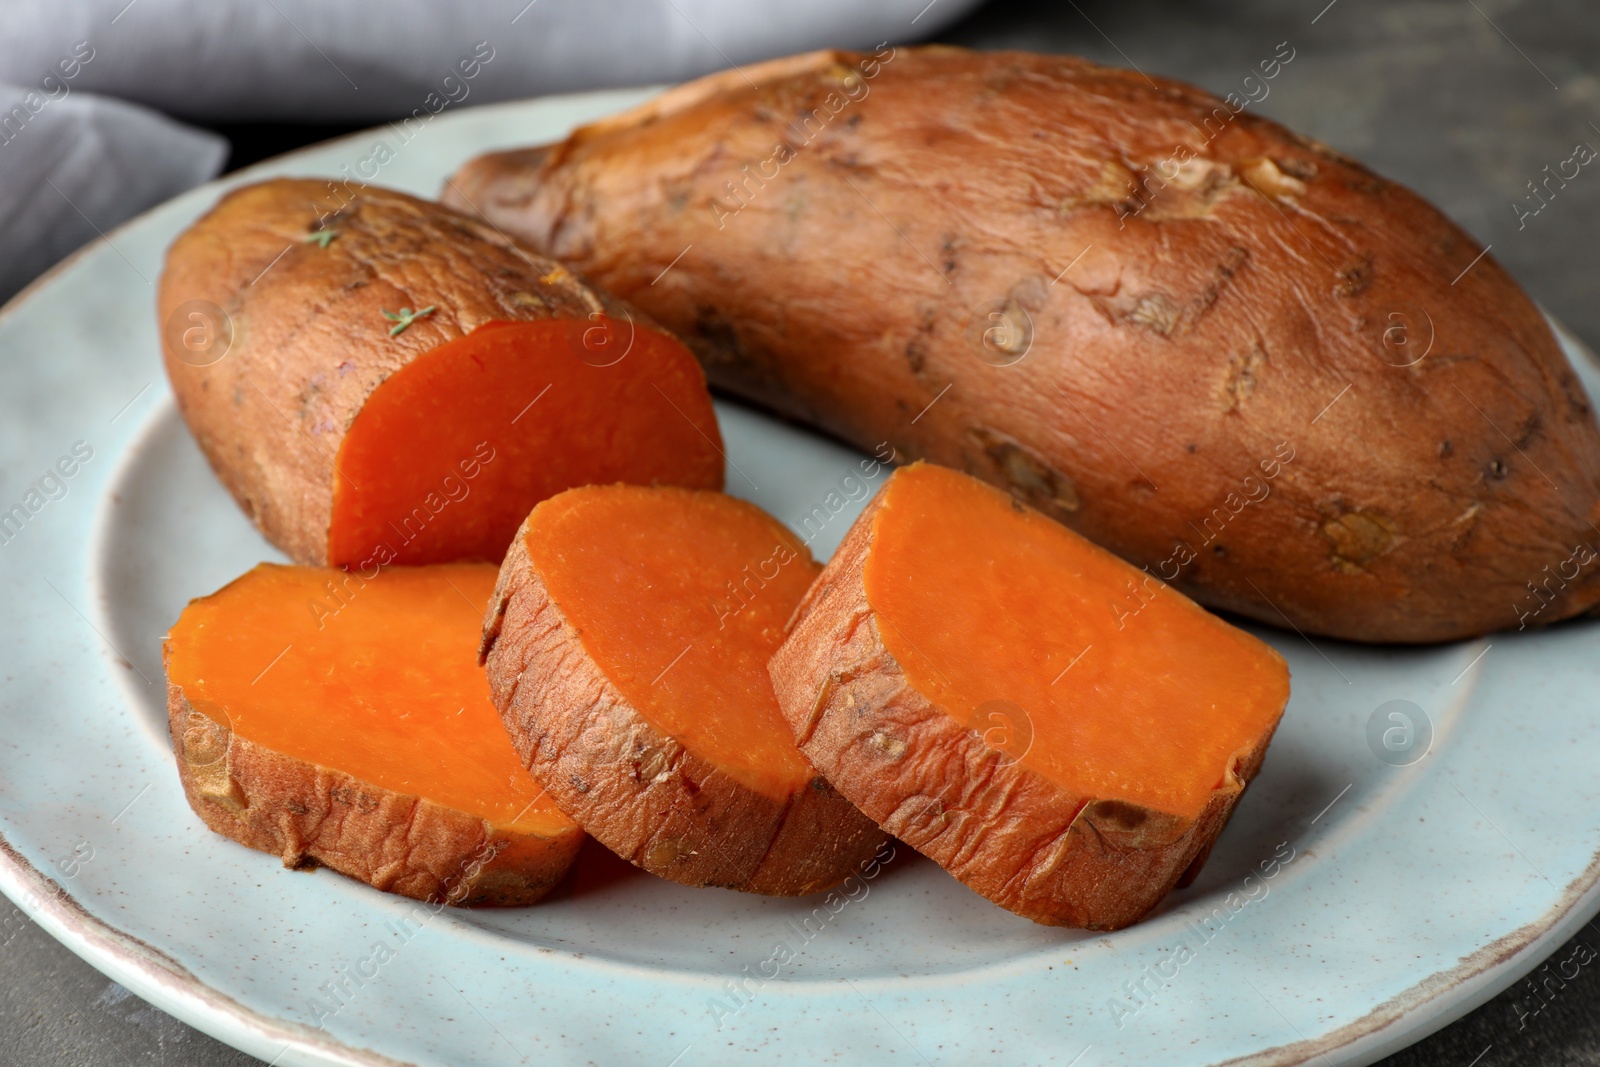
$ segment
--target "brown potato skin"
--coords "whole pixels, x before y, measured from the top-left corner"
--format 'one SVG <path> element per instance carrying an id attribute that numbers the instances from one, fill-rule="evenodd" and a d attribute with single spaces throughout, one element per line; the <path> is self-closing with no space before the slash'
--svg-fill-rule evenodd
<path id="1" fill-rule="evenodd" d="M 714 886 L 770 895 L 803 895 L 827 890 L 861 868 L 883 844 L 887 836 L 818 774 L 784 804 L 749 788 L 651 726 L 607 679 L 547 591 L 527 551 L 524 526 L 511 545 L 488 610 L 480 657 L 486 665 L 492 696 L 523 763 L 561 809 L 619 856 L 657 875 L 691 886 Z"/>
<path id="2" fill-rule="evenodd" d="M 650 320 L 582 282 L 560 264 L 520 247 L 486 223 L 400 192 L 314 180 L 276 179 L 233 191 L 177 239 L 169 249 L 159 287 L 158 314 L 164 325 L 185 302 L 204 299 L 222 309 L 232 322 L 233 342 L 223 359 L 202 367 L 178 359 L 170 329 L 164 330 L 164 360 L 179 409 L 216 474 L 265 536 L 300 564 L 326 565 L 335 473 L 333 462 L 345 434 L 373 389 L 411 360 L 488 322 L 588 317 L 593 311 L 646 323 Z M 383 311 L 431 306 L 438 309 L 392 338 Z M 323 248 L 304 240 L 324 213 L 337 235 Z"/>
<path id="3" fill-rule="evenodd" d="M 768 664 L 779 702 L 802 752 L 843 795 L 890 833 L 939 863 L 964 884 L 1002 907 L 1044 925 L 1113 931 L 1139 921 L 1175 886 L 1194 880 L 1248 782 L 1258 773 L 1272 733 L 1251 750 L 1238 752 L 1199 817 L 1189 821 L 1119 800 L 1076 797 L 994 749 L 912 686 L 880 637 L 877 619 L 867 600 L 863 573 L 881 493 L 859 517 L 795 614 L 789 636 Z"/>
<path id="4" fill-rule="evenodd" d="M 872 69 L 862 53 L 820 52 L 705 78 L 548 147 L 487 155 L 461 169 L 445 193 L 658 317 L 697 349 L 714 384 L 869 449 L 887 439 L 904 456 L 947 464 L 991 481 L 1210 606 L 1308 632 L 1364 641 L 1429 643 L 1574 616 L 1600 603 L 1600 565 L 1576 565 L 1600 543 L 1600 438 L 1589 402 L 1536 306 L 1481 245 L 1421 198 L 1320 144 L 1193 87 L 1069 57 L 902 48 Z M 973 342 L 993 309 L 1031 322 L 1031 347 L 1009 367 L 985 362 Z M 1295 457 L 1264 478 L 1281 445 Z M 1195 158 L 1177 175 L 1183 145 Z"/>
<path id="5" fill-rule="evenodd" d="M 574 860 L 585 836 L 575 828 L 553 839 L 494 828 L 483 819 L 417 796 L 403 795 L 336 770 L 310 763 L 239 737 L 226 724 L 227 714 L 194 708 L 179 685 L 168 683 L 169 727 L 181 781 L 190 806 L 211 830 L 254 849 L 279 856 L 286 868 L 322 865 L 381 890 L 419 900 L 461 906 L 485 905 L 514 906 L 535 903 L 562 879 Z"/>

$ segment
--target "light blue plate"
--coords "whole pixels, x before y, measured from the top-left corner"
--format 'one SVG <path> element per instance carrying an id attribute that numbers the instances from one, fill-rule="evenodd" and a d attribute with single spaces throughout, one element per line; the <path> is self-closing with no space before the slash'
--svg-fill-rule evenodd
<path id="1" fill-rule="evenodd" d="M 814 1063 L 1207 1064 L 1368 1063 L 1455 1018 L 1510 984 L 1596 912 L 1600 856 L 1600 625 L 1585 623 L 1433 649 L 1369 649 L 1263 631 L 1291 662 L 1295 693 L 1261 775 L 1248 792 L 1199 881 L 1138 927 L 1105 937 L 1043 928 L 993 906 L 905 848 L 843 908 L 678 886 L 591 856 L 579 881 L 531 910 L 421 913 L 420 930 L 403 939 L 391 924 L 417 907 L 327 872 L 297 873 L 206 831 L 184 803 L 166 737 L 159 639 L 188 598 L 212 591 L 261 559 L 276 558 L 217 484 L 176 416 L 159 363 L 153 284 L 167 243 L 227 187 L 269 176 L 354 174 L 430 196 L 458 163 L 485 149 L 542 141 L 641 98 L 641 93 L 603 93 L 444 113 L 406 144 L 386 128 L 282 158 L 175 200 L 96 243 L 25 293 L 0 317 L 0 443 L 6 463 L 0 510 L 28 501 L 29 484 L 64 456 L 92 451 L 0 548 L 4 680 L 0 695 L 0 888 L 50 932 L 117 981 L 199 1028 L 276 1064 L 623 1064 Z M 731 405 L 720 405 L 733 490 L 794 523 L 845 483 L 858 457 L 836 445 Z M 861 505 L 861 490 L 812 543 L 825 557 Z M 1570 337 L 1563 340 L 1594 394 L 1595 370 Z M 765 964 L 780 939 L 798 953 L 787 965 Z M 394 158 L 362 175 L 383 140 Z"/>

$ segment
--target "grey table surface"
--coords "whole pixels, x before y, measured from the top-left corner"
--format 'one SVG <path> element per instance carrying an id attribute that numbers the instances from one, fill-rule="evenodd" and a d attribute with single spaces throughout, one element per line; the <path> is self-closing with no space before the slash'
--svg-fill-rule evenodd
<path id="1" fill-rule="evenodd" d="M 1592 346 L 1600 346 L 1600 302 L 1593 293 L 1600 263 L 1600 172 L 1581 171 L 1534 216 L 1519 217 L 1512 203 L 1532 205 L 1527 184 L 1572 155 L 1577 143 L 1600 146 L 1600 6 L 1595 0 L 1069 0 L 997 0 L 941 34 L 940 41 L 976 47 L 1066 52 L 1180 78 L 1222 93 L 1232 88 L 1285 41 L 1296 55 L 1255 109 L 1360 159 L 1426 195 L 1483 242 L 1537 299 Z M 226 1047 L 141 1001 L 93 970 L 0 899 L 0 1064 L 51 1067 L 123 1067 L 151 1065 L 230 1067 L 261 1062 Z M 1462 1019 L 1383 1062 L 1392 1067 L 1600 1067 L 1600 968 L 1585 966 L 1570 981 L 1550 980 L 1540 1000 L 1521 982 Z M 1581 945 L 1600 947 L 1600 922 L 1551 955 L 1557 961 L 1590 956 Z"/>

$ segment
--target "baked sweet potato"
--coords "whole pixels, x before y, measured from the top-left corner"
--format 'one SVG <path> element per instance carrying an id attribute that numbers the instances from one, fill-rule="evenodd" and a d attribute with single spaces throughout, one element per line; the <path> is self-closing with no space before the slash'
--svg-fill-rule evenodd
<path id="1" fill-rule="evenodd" d="M 1262 759 L 1289 695 L 1288 668 L 1276 652 L 1143 573 L 990 486 L 947 468 L 919 463 L 896 471 L 858 520 L 798 610 L 792 632 L 770 662 L 774 689 L 801 750 L 838 790 L 891 833 L 943 865 L 971 888 L 1020 915 L 1045 924 L 1113 930 L 1141 919 L 1187 873 L 1196 873 Z"/>
<path id="2" fill-rule="evenodd" d="M 262 564 L 221 590 L 190 603 L 165 640 L 170 728 L 182 784 L 191 806 L 211 830 L 281 858 L 286 867 L 320 864 L 380 889 L 418 899 L 458 904 L 524 905 L 538 899 L 562 877 L 576 856 L 584 835 L 523 770 L 499 722 L 475 654 L 482 608 L 493 588 L 497 569 L 484 563 L 392 568 L 367 581 L 341 570 Z"/>
<path id="3" fill-rule="evenodd" d="M 720 488 L 723 468 L 719 434 L 702 373 L 689 352 L 642 317 L 478 221 L 398 192 L 284 179 L 236 190 L 173 243 L 159 287 L 166 365 L 181 412 L 217 474 L 267 537 L 300 563 L 375 566 L 474 559 L 498 563 L 518 525 L 535 502 L 572 485 L 618 481 Z"/>
<path id="4" fill-rule="evenodd" d="M 868 448 L 879 443 L 979 475 L 1210 605 L 1305 631 L 1367 641 L 1430 642 L 1574 616 L 1599 602 L 1600 438 L 1589 402 L 1536 307 L 1481 245 L 1421 198 L 1324 146 L 1246 111 L 1243 100 L 1068 57 L 931 48 L 800 56 L 701 79 L 551 146 L 484 156 L 461 169 L 445 194 L 648 311 L 695 346 L 713 383 Z"/>
<path id="5" fill-rule="evenodd" d="M 788 530 L 753 505 L 716 493 L 615 485 L 571 489 L 536 506 L 506 556 L 485 625 L 482 651 L 496 705 L 525 765 L 590 835 L 643 869 L 676 881 L 778 895 L 798 895 L 827 889 L 855 871 L 885 840 L 881 831 L 828 784 L 801 756 L 779 711 L 765 666 L 782 639 L 784 623 L 819 571 L 806 549 Z"/>

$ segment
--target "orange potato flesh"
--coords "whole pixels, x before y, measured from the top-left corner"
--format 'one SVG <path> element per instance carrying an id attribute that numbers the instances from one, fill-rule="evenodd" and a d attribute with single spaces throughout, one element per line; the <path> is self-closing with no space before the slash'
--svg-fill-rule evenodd
<path id="1" fill-rule="evenodd" d="M 498 568 L 484 563 L 385 569 L 367 581 L 337 569 L 262 564 L 215 594 L 192 602 L 170 632 L 168 675 L 197 709 L 220 720 L 242 738 L 313 764 L 338 770 L 401 794 L 416 795 L 485 820 L 496 828 L 547 837 L 576 830 L 575 824 L 549 800 L 523 768 L 502 726 L 476 655 L 483 608 L 493 590 Z"/>
<path id="2" fill-rule="evenodd" d="M 1233 753 L 1250 749 L 1274 728 L 1289 691 L 1287 668 L 1274 650 L 1037 512 L 1018 510 L 1004 494 L 944 467 L 918 465 L 900 471 L 886 488 L 864 572 L 867 600 L 882 623 L 881 638 L 915 688 L 960 721 L 988 731 L 1024 767 L 1085 798 L 1117 799 L 1192 820 L 1207 805 Z M 1001 700 L 1001 718 L 990 720 L 985 704 Z"/>
<path id="3" fill-rule="evenodd" d="M 489 323 L 410 362 L 379 385 L 356 415 L 339 449 L 329 537 L 329 563 L 359 565 L 372 561 L 417 564 L 465 559 L 499 562 L 524 517 L 537 502 L 575 485 L 620 481 L 720 489 L 724 472 L 719 433 L 700 369 L 688 351 L 674 339 L 649 328 L 596 315 L 592 318 Z"/>
<path id="4" fill-rule="evenodd" d="M 736 782 L 772 798 L 785 799 L 815 774 L 799 753 L 774 695 L 766 664 L 783 639 L 784 624 L 820 569 L 792 533 L 753 505 L 717 493 L 653 491 L 636 487 L 606 486 L 574 490 L 539 505 L 529 520 L 525 545 L 551 597 L 580 635 L 585 650 L 638 713 L 655 729 L 678 740 L 692 753 L 723 768 Z"/>

